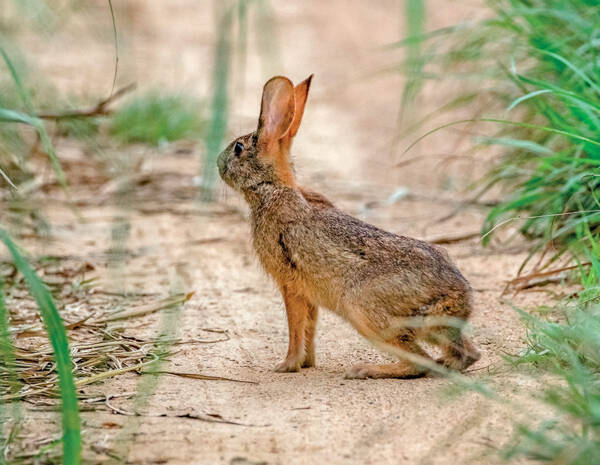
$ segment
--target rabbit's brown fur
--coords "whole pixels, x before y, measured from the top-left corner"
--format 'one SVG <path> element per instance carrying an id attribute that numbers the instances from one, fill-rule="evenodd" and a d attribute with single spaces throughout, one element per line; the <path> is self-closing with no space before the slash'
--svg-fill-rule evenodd
<path id="1" fill-rule="evenodd" d="M 274 77 L 264 85 L 258 130 L 235 140 L 221 153 L 218 160 L 219 172 L 224 181 L 244 195 L 250 207 L 254 246 L 263 266 L 279 285 L 286 308 L 289 332 L 289 348 L 286 358 L 276 367 L 276 371 L 295 371 L 315 365 L 314 338 L 318 307 L 325 307 L 344 317 L 364 336 L 428 359 L 429 355 L 416 343 L 421 338 L 440 344 L 442 356 L 438 362 L 452 369 L 463 370 L 479 358 L 479 354 L 460 330 L 472 311 L 472 292 L 468 282 L 451 262 L 444 250 L 419 240 L 389 233 L 343 213 L 322 195 L 296 185 L 289 156 L 290 146 L 300 124 L 311 78 L 295 87 L 286 77 Z M 405 360 L 386 365 L 357 365 L 347 372 L 347 378 L 379 377 L 413 377 L 423 375 L 427 370 L 423 366 Z"/>

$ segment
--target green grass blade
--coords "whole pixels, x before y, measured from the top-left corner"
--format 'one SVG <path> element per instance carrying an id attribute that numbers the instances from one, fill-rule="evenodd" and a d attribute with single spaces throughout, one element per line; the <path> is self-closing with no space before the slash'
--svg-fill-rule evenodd
<path id="1" fill-rule="evenodd" d="M 550 133 L 563 135 L 574 139 L 587 142 L 596 146 L 600 147 L 600 142 L 568 131 L 560 130 L 550 127 L 515 121 L 506 120 L 491 118 L 474 118 L 470 119 L 467 119 L 455 121 L 439 126 L 425 133 L 410 144 L 403 152 L 404 154 L 411 150 L 416 145 L 424 139 L 429 136 L 444 129 L 461 124 L 481 122 L 489 122 L 518 127 L 532 129 L 536 129 Z"/>
<path id="2" fill-rule="evenodd" d="M 215 62 L 212 81 L 213 87 L 213 92 L 211 104 L 211 115 L 209 127 L 205 140 L 206 148 L 202 178 L 203 196 L 205 200 L 211 200 L 213 186 L 216 175 L 216 160 L 220 152 L 227 125 L 229 97 L 228 88 L 230 75 L 231 55 L 231 37 L 233 18 L 233 9 L 228 7 L 220 18 L 217 42 L 215 48 Z"/>
<path id="3" fill-rule="evenodd" d="M 58 181 L 65 191 L 68 193 L 68 188 L 65 175 L 50 138 L 41 119 L 35 117 L 33 108 L 30 97 L 10 59 L 4 50 L 0 48 L 0 52 L 11 75 L 26 110 L 31 116 L 11 110 L 4 109 L 0 109 L 0 121 L 11 122 L 20 122 L 34 127 L 39 136 L 44 150 L 48 156 Z"/>
<path id="4" fill-rule="evenodd" d="M 406 26 L 409 37 L 414 38 L 407 45 L 407 59 L 410 76 L 407 80 L 404 88 L 402 100 L 402 106 L 403 112 L 417 97 L 418 93 L 422 86 L 423 82 L 421 75 L 424 64 L 424 60 L 421 53 L 421 49 L 422 41 L 414 39 L 424 35 L 426 17 L 424 0 L 406 0 L 405 9 Z"/>
<path id="5" fill-rule="evenodd" d="M 0 170 L 0 175 L 12 188 L 16 190 L 17 188 L 8 175 L 1 169 Z"/>
<path id="6" fill-rule="evenodd" d="M 18 111 L 2 108 L 0 108 L 0 122 L 11 123 L 19 123 L 26 124 L 34 127 L 37 123 L 37 119 L 30 116 L 24 113 Z"/>
<path id="7" fill-rule="evenodd" d="M 9 389 L 9 394 L 15 394 L 20 390 L 21 384 L 19 381 L 16 368 L 16 359 L 9 331 L 8 318 L 8 313 L 5 305 L 2 282 L 0 278 L 0 358 L 7 374 Z M 13 425 L 17 425 L 21 423 L 22 417 L 22 411 L 20 403 L 14 401 L 12 411 Z M 11 436 L 7 435 L 4 444 L 0 444 L 0 464 L 1 462 L 1 457 L 5 457 L 6 448 L 10 446 L 11 440 Z M 4 431 L 3 419 L 8 417 L 2 410 L 3 405 L 0 402 L 0 431 Z M 13 430 L 18 429 L 14 426 Z"/>
<path id="8" fill-rule="evenodd" d="M 119 45 L 117 31 L 115 16 L 113 7 L 112 0 L 108 0 L 108 4 L 110 12 L 112 24 L 113 32 L 114 43 L 115 55 L 115 62 L 114 71 L 111 89 L 110 96 L 112 96 L 114 92 L 115 87 L 118 73 L 119 55 Z"/>
<path id="9" fill-rule="evenodd" d="M 593 79 L 588 76 L 584 71 L 575 65 L 565 58 L 555 53 L 549 51 L 541 50 L 540 53 L 549 56 L 565 65 L 570 69 L 588 85 L 600 96 L 600 87 L 595 83 Z"/>
<path id="10" fill-rule="evenodd" d="M 33 127 L 38 134 L 44 150 L 48 156 L 58 181 L 64 189 L 68 192 L 68 186 L 66 180 L 66 176 L 63 170 L 50 138 L 45 128 L 43 121 L 36 117 L 33 117 L 18 111 L 0 108 L 0 122 L 17 123 L 25 124 Z"/>
<path id="11" fill-rule="evenodd" d="M 534 141 L 528 140 L 516 139 L 505 137 L 484 137 L 477 140 L 481 143 L 487 145 L 499 145 L 516 149 L 522 149 L 534 153 L 545 155 L 553 155 L 556 153 L 547 147 Z"/>
<path id="12" fill-rule="evenodd" d="M 509 112 L 515 107 L 521 103 L 525 101 L 540 95 L 547 93 L 551 93 L 552 91 L 548 89 L 541 89 L 543 90 L 539 90 L 531 92 L 514 100 L 509 106 L 506 111 Z"/>
<path id="13" fill-rule="evenodd" d="M 2 280 L 0 280 L 0 355 L 4 365 L 8 370 L 10 378 L 9 382 L 10 386 L 10 393 L 18 392 L 20 384 L 16 375 L 16 365 L 14 352 L 9 332 L 8 321 L 8 313 L 5 305 Z"/>
<path id="14" fill-rule="evenodd" d="M 410 35 L 398 41 L 385 45 L 384 48 L 386 49 L 403 48 L 409 46 L 415 42 L 425 42 L 440 36 L 449 36 L 470 26 L 466 24 L 459 25 L 440 28 L 426 33 L 424 32 L 418 34 L 414 36 Z"/>
<path id="15" fill-rule="evenodd" d="M 17 269 L 22 273 L 29 288 L 31 294 L 35 299 L 52 345 L 58 374 L 61 400 L 63 439 L 63 463 L 67 465 L 76 465 L 80 463 L 81 457 L 81 441 L 80 420 L 75 385 L 72 373 L 72 366 L 67 335 L 61 318 L 49 292 L 19 250 L 6 231 L 0 227 L 0 239 L 5 245 L 12 256 Z"/>
<path id="16" fill-rule="evenodd" d="M 29 93 L 23 84 L 13 64 L 8 55 L 4 49 L 0 47 L 0 51 L 17 89 L 17 91 L 26 111 L 31 114 L 34 112 L 33 107 Z"/>

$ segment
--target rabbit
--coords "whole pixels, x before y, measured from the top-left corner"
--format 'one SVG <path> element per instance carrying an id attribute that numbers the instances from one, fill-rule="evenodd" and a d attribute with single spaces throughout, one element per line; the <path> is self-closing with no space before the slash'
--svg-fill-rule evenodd
<path id="1" fill-rule="evenodd" d="M 257 130 L 232 141 L 217 158 L 219 175 L 226 184 L 242 194 L 249 205 L 254 248 L 263 267 L 279 286 L 285 306 L 289 332 L 289 346 L 285 359 L 274 368 L 278 372 L 298 372 L 302 368 L 315 366 L 315 331 L 319 307 L 327 308 L 345 318 L 358 332 L 372 341 L 379 341 L 392 352 L 408 353 L 416 357 L 403 357 L 395 363 L 355 365 L 346 372 L 346 378 L 410 378 L 422 376 L 429 372 L 428 364 L 437 363 L 449 369 L 462 371 L 479 359 L 480 354 L 461 331 L 472 310 L 472 290 L 468 282 L 450 260 L 445 250 L 423 241 L 390 233 L 355 218 L 339 210 L 323 195 L 300 186 L 296 182 L 289 151 L 299 128 L 313 75 L 295 87 L 287 77 L 275 76 L 264 85 Z M 442 355 L 436 362 L 418 345 L 422 339 L 440 346 Z"/>

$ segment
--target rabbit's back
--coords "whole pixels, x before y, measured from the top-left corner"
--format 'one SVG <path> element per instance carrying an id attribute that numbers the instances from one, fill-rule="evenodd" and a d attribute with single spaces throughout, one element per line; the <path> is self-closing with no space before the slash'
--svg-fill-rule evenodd
<path id="1" fill-rule="evenodd" d="M 291 188 L 273 194 L 262 210 L 257 211 L 253 218 L 255 246 L 264 268 L 279 282 L 292 282 L 317 304 L 335 311 L 345 316 L 356 306 L 389 316 L 405 316 L 426 315 L 439 303 L 449 298 L 462 301 L 464 306 L 470 306 L 470 285 L 443 252 L 426 242 L 390 233 L 348 215 L 334 207 L 324 208 L 320 205 L 313 205 Z"/>

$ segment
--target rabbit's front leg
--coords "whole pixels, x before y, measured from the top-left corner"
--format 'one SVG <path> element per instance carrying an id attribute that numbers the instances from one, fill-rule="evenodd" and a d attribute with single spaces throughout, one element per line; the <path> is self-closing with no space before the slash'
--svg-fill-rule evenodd
<path id="1" fill-rule="evenodd" d="M 280 372 L 298 372 L 305 363 L 307 353 L 312 352 L 312 363 L 314 366 L 314 347 L 311 339 L 314 337 L 314 327 L 311 329 L 312 322 L 309 322 L 309 310 L 311 306 L 310 302 L 290 285 L 282 285 L 281 290 L 285 305 L 287 317 L 289 334 L 289 345 L 286 358 L 275 367 L 275 371 Z M 308 343 L 308 347 L 304 345 Z"/>
<path id="2" fill-rule="evenodd" d="M 315 345 L 314 340 L 316 331 L 316 327 L 318 315 L 318 307 L 309 302 L 307 304 L 308 309 L 307 318 L 305 325 L 305 338 L 304 342 L 305 348 L 305 354 L 304 361 L 302 365 L 303 368 L 314 367 L 315 365 Z"/>

